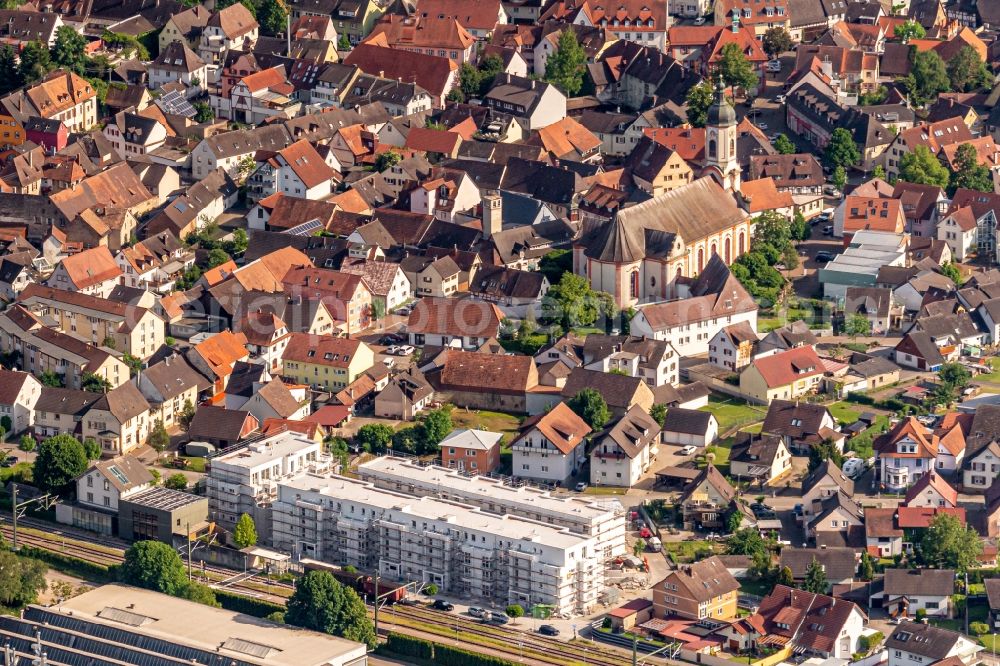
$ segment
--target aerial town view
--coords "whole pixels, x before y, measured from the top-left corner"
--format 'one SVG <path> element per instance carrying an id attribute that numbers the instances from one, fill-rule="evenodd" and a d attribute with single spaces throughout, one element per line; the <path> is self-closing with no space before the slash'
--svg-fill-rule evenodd
<path id="1" fill-rule="evenodd" d="M 0 0 L 0 666 L 1000 666 L 1000 0 Z"/>

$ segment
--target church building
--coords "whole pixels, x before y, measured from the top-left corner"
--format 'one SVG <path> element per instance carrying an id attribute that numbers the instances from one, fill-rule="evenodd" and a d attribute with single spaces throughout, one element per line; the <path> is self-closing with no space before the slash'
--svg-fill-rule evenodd
<path id="1" fill-rule="evenodd" d="M 728 266 L 749 249 L 751 225 L 750 217 L 737 204 L 732 192 L 739 189 L 740 170 L 736 153 L 737 127 L 735 112 L 719 88 L 715 101 L 708 114 L 704 176 L 693 182 L 633 206 L 619 210 L 611 221 L 588 221 L 573 248 L 573 267 L 576 274 L 587 277 L 593 289 L 610 293 L 620 308 L 681 297 L 684 293 L 677 281 L 697 277 L 715 254 Z"/>

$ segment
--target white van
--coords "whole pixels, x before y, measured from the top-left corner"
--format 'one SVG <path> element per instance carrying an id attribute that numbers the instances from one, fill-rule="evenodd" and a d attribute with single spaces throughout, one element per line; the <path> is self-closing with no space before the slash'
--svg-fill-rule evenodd
<path id="1" fill-rule="evenodd" d="M 660 552 L 662 549 L 662 543 L 658 537 L 653 536 L 647 539 L 647 547 L 649 551 L 654 552 Z"/>

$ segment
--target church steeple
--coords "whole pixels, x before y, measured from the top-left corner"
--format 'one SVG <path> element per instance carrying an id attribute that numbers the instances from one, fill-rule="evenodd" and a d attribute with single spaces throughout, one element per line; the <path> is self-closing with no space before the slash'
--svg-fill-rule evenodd
<path id="1" fill-rule="evenodd" d="M 736 147 L 737 135 L 737 122 L 735 110 L 725 96 L 725 91 L 720 76 L 715 85 L 715 101 L 708 110 L 706 125 L 706 171 L 713 174 L 725 188 L 734 191 L 739 190 L 740 174 Z"/>

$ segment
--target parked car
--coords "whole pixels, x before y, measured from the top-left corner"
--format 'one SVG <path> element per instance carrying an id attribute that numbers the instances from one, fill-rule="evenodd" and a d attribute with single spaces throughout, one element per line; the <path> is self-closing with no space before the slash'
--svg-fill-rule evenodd
<path id="1" fill-rule="evenodd" d="M 432 608 L 436 610 L 442 610 L 440 611 L 450 612 L 454 610 L 454 606 L 453 604 L 442 599 L 437 599 L 432 603 Z"/>
<path id="2" fill-rule="evenodd" d="M 761 130 L 768 130 L 768 125 L 765 121 L 761 121 L 756 123 L 756 126 Z"/>
<path id="3" fill-rule="evenodd" d="M 644 526 L 640 529 L 639 534 L 640 538 L 647 539 L 653 536 L 652 531 L 648 527 Z"/>
<path id="4" fill-rule="evenodd" d="M 865 469 L 864 461 L 859 458 L 850 458 L 843 463 L 842 470 L 845 476 L 851 479 L 854 479 L 864 473 Z"/>
<path id="5" fill-rule="evenodd" d="M 471 616 L 475 618 L 483 618 L 488 612 L 487 610 L 482 608 L 476 607 L 469 607 L 467 612 Z"/>
<path id="6" fill-rule="evenodd" d="M 588 485 L 586 482 L 579 482 L 574 486 L 574 490 L 577 492 L 583 492 L 587 489 Z"/>
<path id="7" fill-rule="evenodd" d="M 490 612 L 485 620 L 491 624 L 505 625 L 511 622 L 511 618 L 504 613 L 500 612 Z"/>
<path id="8" fill-rule="evenodd" d="M 403 337 L 395 334 L 387 334 L 378 339 L 379 344 L 386 345 L 395 345 L 403 341 L 404 339 Z"/>
<path id="9" fill-rule="evenodd" d="M 779 94 L 774 99 L 775 103 L 779 104 L 783 104 L 785 103 L 787 98 L 785 94 Z"/>
<path id="10" fill-rule="evenodd" d="M 552 625 L 548 624 L 544 624 L 539 626 L 538 631 L 540 634 L 548 636 L 558 636 L 560 633 L 559 629 Z"/>
<path id="11" fill-rule="evenodd" d="M 401 345 L 397 348 L 396 355 L 403 356 L 408 356 L 413 354 L 415 350 L 414 346 L 408 345 Z"/>
<path id="12" fill-rule="evenodd" d="M 829 184 L 824 186 L 823 191 L 825 195 L 832 197 L 841 197 L 841 192 L 833 184 Z"/>
<path id="13" fill-rule="evenodd" d="M 420 601 L 413 597 L 407 596 L 401 599 L 398 603 L 404 606 L 416 606 L 420 605 Z"/>
<path id="14" fill-rule="evenodd" d="M 698 16 L 693 22 L 694 25 L 699 26 L 705 24 L 706 20 L 706 18 L 702 16 Z"/>
<path id="15" fill-rule="evenodd" d="M 762 503 L 754 503 L 750 505 L 750 509 L 757 518 L 764 519 L 768 519 L 777 517 L 774 509 Z"/>
<path id="16" fill-rule="evenodd" d="M 781 72 L 782 68 L 782 64 L 779 59 L 775 59 L 767 62 L 767 71 L 771 73 L 776 73 Z"/>
<path id="17" fill-rule="evenodd" d="M 395 359 L 391 358 L 385 358 L 384 360 L 383 358 L 383 363 L 386 367 L 390 369 L 394 367 L 396 363 Z"/>
<path id="18" fill-rule="evenodd" d="M 384 353 L 390 355 L 397 355 L 399 351 L 399 345 L 394 344 L 387 347 Z"/>
<path id="19" fill-rule="evenodd" d="M 831 261 L 833 258 L 833 253 L 826 251 L 818 251 L 815 257 L 815 261 L 818 263 L 825 263 Z"/>
<path id="20" fill-rule="evenodd" d="M 697 449 L 696 447 L 691 445 L 687 445 L 679 450 L 678 454 L 684 456 L 691 455 L 695 453 Z"/>
<path id="21" fill-rule="evenodd" d="M 834 232 L 834 229 L 832 225 L 828 225 L 823 228 L 823 235 L 828 236 L 832 236 Z"/>

